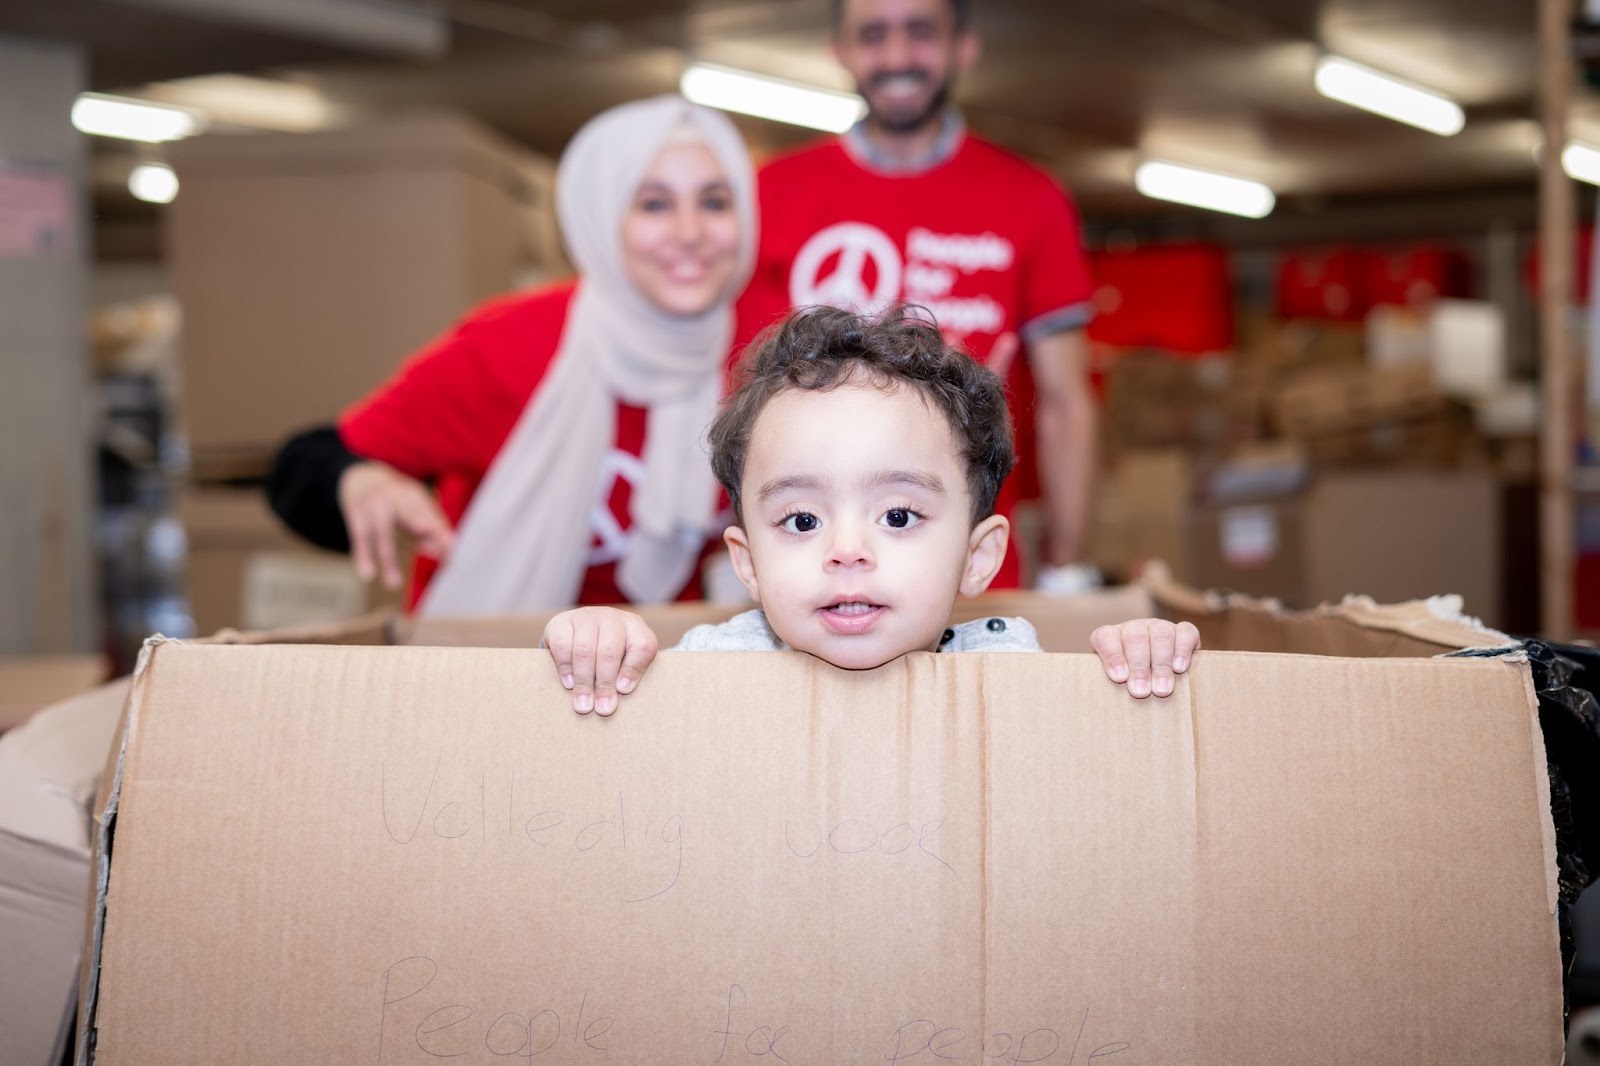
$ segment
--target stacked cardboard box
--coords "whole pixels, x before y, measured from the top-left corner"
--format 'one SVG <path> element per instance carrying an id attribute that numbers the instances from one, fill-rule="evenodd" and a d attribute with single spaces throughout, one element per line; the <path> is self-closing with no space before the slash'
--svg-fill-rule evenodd
<path id="1" fill-rule="evenodd" d="M 389 375 L 403 358 L 442 331 L 475 303 L 514 288 L 530 272 L 557 269 L 559 254 L 552 240 L 549 166 L 466 119 L 441 114 L 395 119 L 313 134 L 214 135 L 180 142 L 170 152 L 185 191 L 165 214 L 174 292 L 183 307 L 183 416 L 197 471 L 215 479 L 260 475 L 271 452 L 294 430 L 329 421 Z"/>
<path id="2" fill-rule="evenodd" d="M 178 507 L 189 535 L 188 588 L 198 633 L 225 627 L 260 628 L 347 617 L 394 599 L 361 586 L 347 561 L 309 548 L 282 531 L 255 488 L 281 443 L 302 427 L 332 422 L 342 409 L 376 387 L 410 355 L 477 303 L 535 278 L 560 274 L 564 264 L 554 229 L 550 166 L 466 119 L 438 114 L 393 119 L 314 134 L 201 137 L 175 145 L 173 159 L 185 191 L 166 214 L 174 291 L 182 306 L 183 419 L 191 456 L 191 483 Z"/>

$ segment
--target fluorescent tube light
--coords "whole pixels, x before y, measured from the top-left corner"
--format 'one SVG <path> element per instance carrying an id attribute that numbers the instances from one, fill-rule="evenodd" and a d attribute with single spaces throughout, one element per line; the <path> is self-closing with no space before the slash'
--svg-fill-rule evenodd
<path id="1" fill-rule="evenodd" d="M 71 124 L 83 133 L 150 142 L 160 142 L 180 139 L 195 134 L 205 127 L 205 115 L 192 109 L 149 103 L 129 98 L 88 92 L 79 94 L 71 111 Z"/>
<path id="2" fill-rule="evenodd" d="M 1253 218 L 1261 218 L 1270 213 L 1275 205 L 1275 196 L 1268 186 L 1255 181 L 1160 161 L 1149 160 L 1139 164 L 1135 173 L 1135 186 L 1142 194 L 1152 198 Z"/>
<path id="3" fill-rule="evenodd" d="M 1455 135 L 1465 126 L 1464 112 L 1458 104 L 1444 96 L 1340 57 L 1329 55 L 1319 59 L 1313 81 L 1318 92 L 1332 99 L 1444 136 Z"/>
<path id="4" fill-rule="evenodd" d="M 1582 142 L 1572 141 L 1566 146 L 1561 157 L 1563 169 L 1569 177 L 1595 185 L 1600 185 L 1600 149 Z"/>
<path id="5" fill-rule="evenodd" d="M 177 195 L 179 184 L 176 174 L 170 166 L 158 163 L 141 163 L 131 171 L 128 181 L 128 189 L 136 198 L 148 202 L 164 204 L 172 201 Z"/>
<path id="6" fill-rule="evenodd" d="M 442 0 L 122 0 L 127 3 L 174 12 L 209 21 L 252 27 L 283 35 L 402 55 L 432 57 L 442 55 L 449 46 L 449 28 Z"/>
<path id="7" fill-rule="evenodd" d="M 847 130 L 866 112 L 865 102 L 857 95 L 821 89 L 714 65 L 693 63 L 685 71 L 679 84 L 684 97 L 698 104 L 800 126 L 837 133 Z"/>

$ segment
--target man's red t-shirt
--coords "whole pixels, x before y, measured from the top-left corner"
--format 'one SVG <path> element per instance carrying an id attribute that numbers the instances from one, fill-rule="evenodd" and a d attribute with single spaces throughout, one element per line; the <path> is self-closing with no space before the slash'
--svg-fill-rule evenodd
<path id="1" fill-rule="evenodd" d="M 576 284 L 569 282 L 531 293 L 502 297 L 475 310 L 449 332 L 413 356 L 383 387 L 345 412 L 337 424 L 342 441 L 353 453 L 389 464 L 412 477 L 433 482 L 440 505 L 453 525 L 458 525 L 474 493 L 551 364 L 559 345 Z M 641 474 L 648 410 L 618 403 L 614 446 L 606 458 L 596 499 L 581 504 L 591 507 L 594 536 L 578 602 L 585 604 L 608 604 L 626 601 L 616 584 L 615 567 L 625 548 L 632 485 Z M 407 603 L 413 608 L 438 566 L 435 559 L 417 557 Z M 538 545 L 507 545 L 507 550 L 538 551 Z M 695 583 L 679 598 L 692 599 Z"/>
<path id="2" fill-rule="evenodd" d="M 738 306 L 740 347 L 796 306 L 824 304 L 871 312 L 902 299 L 928 308 L 949 340 L 986 359 L 997 338 L 1008 331 L 1026 339 L 1085 324 L 1091 316 L 1092 291 L 1073 202 L 1047 174 L 1004 150 L 963 133 L 949 156 L 914 174 L 875 170 L 846 138 L 831 138 L 768 163 L 759 174 L 761 230 L 754 278 Z M 1018 440 L 1019 466 L 1002 491 L 999 510 L 1009 515 L 1017 499 L 1039 495 L 1033 460 L 1032 381 L 1024 359 L 1015 359 L 1007 384 Z M 1016 552 L 1011 550 L 995 586 L 1014 588 L 1020 578 Z"/>

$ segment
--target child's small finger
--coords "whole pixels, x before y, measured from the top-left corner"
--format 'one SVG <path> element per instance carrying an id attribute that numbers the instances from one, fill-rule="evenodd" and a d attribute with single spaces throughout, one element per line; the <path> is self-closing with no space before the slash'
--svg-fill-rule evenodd
<path id="1" fill-rule="evenodd" d="M 1151 649 L 1148 625 L 1142 622 L 1127 623 L 1122 628 L 1122 644 L 1128 664 L 1129 675 L 1128 688 L 1131 695 L 1141 699 L 1148 697 L 1151 693 Z"/>
<path id="2" fill-rule="evenodd" d="M 646 627 L 641 626 L 630 631 L 626 650 L 618 672 L 616 687 L 619 692 L 625 694 L 633 690 L 657 652 L 658 642 L 653 632 Z"/>
<path id="3" fill-rule="evenodd" d="M 543 644 L 551 654 L 561 685 L 569 690 L 573 688 L 574 682 L 571 658 L 572 654 L 572 629 L 570 624 L 558 619 L 550 623 L 546 628 L 543 638 Z"/>
<path id="4" fill-rule="evenodd" d="M 1152 622 L 1147 629 L 1150 635 L 1152 676 L 1152 693 L 1159 697 L 1170 696 L 1174 689 L 1174 679 L 1172 669 L 1175 641 L 1175 627 L 1166 622 Z"/>
<path id="5" fill-rule="evenodd" d="M 1101 626 L 1091 633 L 1091 647 L 1097 653 L 1110 680 L 1117 683 L 1125 683 L 1129 676 L 1127 663 L 1124 653 L 1120 630 L 1117 626 Z"/>
<path id="6" fill-rule="evenodd" d="M 1174 670 L 1181 673 L 1187 670 L 1200 643 L 1200 635 L 1198 629 L 1191 623 L 1186 621 L 1178 624 L 1176 628 L 1176 638 L 1173 665 Z"/>
<path id="7" fill-rule="evenodd" d="M 579 629 L 576 625 L 572 636 L 569 660 L 573 679 L 574 709 L 586 714 L 592 707 L 592 689 L 596 674 L 596 647 L 597 635 L 592 626 Z"/>

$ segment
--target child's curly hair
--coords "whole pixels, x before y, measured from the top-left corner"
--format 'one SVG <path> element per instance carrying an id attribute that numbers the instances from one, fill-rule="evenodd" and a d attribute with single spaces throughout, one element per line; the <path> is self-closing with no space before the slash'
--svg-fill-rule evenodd
<path id="1" fill-rule="evenodd" d="M 947 345 L 936 326 L 902 304 L 872 318 L 829 307 L 801 308 L 764 333 L 746 350 L 737 370 L 737 387 L 724 401 L 709 431 L 713 470 L 730 497 L 737 523 L 743 523 L 740 487 L 754 422 L 770 400 L 788 388 L 826 391 L 847 383 L 868 382 L 886 390 L 910 386 L 946 417 L 965 465 L 974 525 L 994 512 L 997 495 L 1015 460 L 1011 424 L 1002 386 L 996 375 L 967 354 Z"/>

